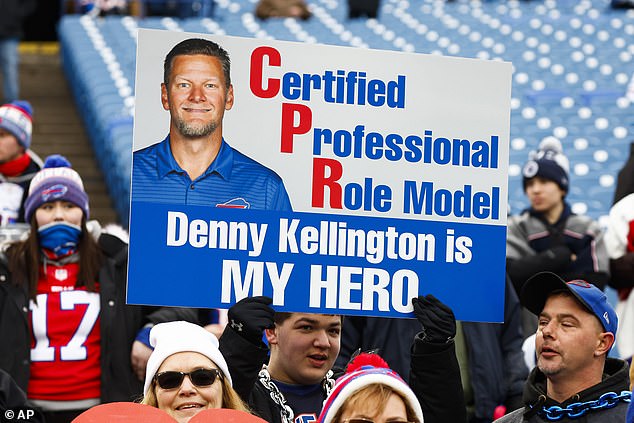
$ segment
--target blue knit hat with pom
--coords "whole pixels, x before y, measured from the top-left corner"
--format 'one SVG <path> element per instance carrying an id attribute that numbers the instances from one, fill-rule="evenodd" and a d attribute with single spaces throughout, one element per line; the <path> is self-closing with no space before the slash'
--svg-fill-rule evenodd
<path id="1" fill-rule="evenodd" d="M 523 187 L 526 191 L 527 181 L 537 176 L 556 182 L 562 190 L 567 193 L 569 189 L 569 162 L 567 158 L 563 153 L 563 149 L 560 141 L 557 138 L 549 137 L 542 140 L 537 151 L 534 151 L 529 154 L 529 161 L 523 166 Z"/>
<path id="2" fill-rule="evenodd" d="M 25 202 L 25 217 L 27 222 L 29 222 L 36 209 L 45 203 L 56 201 L 68 201 L 78 206 L 83 210 L 85 218 L 88 219 L 89 215 L 89 208 L 88 197 L 84 189 L 83 183 L 79 174 L 71 168 L 71 164 L 64 156 L 58 155 L 52 155 L 46 158 L 43 169 L 36 174 L 31 181 L 28 197 Z"/>

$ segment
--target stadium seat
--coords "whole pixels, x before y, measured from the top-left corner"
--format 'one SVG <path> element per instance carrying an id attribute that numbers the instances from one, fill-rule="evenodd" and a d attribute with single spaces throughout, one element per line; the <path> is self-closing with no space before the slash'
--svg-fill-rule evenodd
<path id="1" fill-rule="evenodd" d="M 102 18 L 77 15 L 64 15 L 59 25 L 59 36 L 65 72 L 94 146 L 122 221 L 127 221 L 130 169 L 132 134 L 131 114 L 134 106 L 134 75 L 136 55 L 136 31 L 139 27 L 347 46 L 508 61 L 515 67 L 512 81 L 511 140 L 509 163 L 509 204 L 512 212 L 518 212 L 527 205 L 521 185 L 520 169 L 528 154 L 544 137 L 555 136 L 561 140 L 573 168 L 571 200 L 593 218 L 606 216 L 614 186 L 609 181 L 627 156 L 634 129 L 634 109 L 625 95 L 634 67 L 634 14 L 610 9 L 608 0 L 509 2 L 458 0 L 448 2 L 433 0 L 411 1 L 383 0 L 377 19 L 348 20 L 345 2 L 333 0 L 307 0 L 313 15 L 307 22 L 286 17 L 261 21 L 254 17 L 255 0 L 192 0 L 172 16 L 148 16 L 148 9 L 166 7 L 166 0 L 143 0 L 144 8 L 140 17 L 109 16 Z"/>

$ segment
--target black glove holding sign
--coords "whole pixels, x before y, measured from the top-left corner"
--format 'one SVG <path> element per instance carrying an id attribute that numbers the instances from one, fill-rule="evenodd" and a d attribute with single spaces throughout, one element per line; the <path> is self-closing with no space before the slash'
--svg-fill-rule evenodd
<path id="1" fill-rule="evenodd" d="M 254 344 L 259 345 L 262 341 L 263 330 L 274 327 L 274 310 L 270 306 L 273 300 L 269 297 L 263 296 L 256 296 L 254 297 L 248 297 L 244 298 L 231 307 L 228 311 L 228 323 L 231 328 L 237 332 L 248 341 Z"/>
<path id="2" fill-rule="evenodd" d="M 414 310 L 414 314 L 423 327 L 423 340 L 433 343 L 447 343 L 455 337 L 456 331 L 456 323 L 453 311 L 446 305 L 431 294 L 424 296 L 420 296 L 412 299 L 412 303 Z"/>

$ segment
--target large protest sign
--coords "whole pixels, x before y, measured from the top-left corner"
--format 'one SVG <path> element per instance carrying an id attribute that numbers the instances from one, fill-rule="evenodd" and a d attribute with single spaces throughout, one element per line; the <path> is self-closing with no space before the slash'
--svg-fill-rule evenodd
<path id="1" fill-rule="evenodd" d="M 164 56 L 177 42 L 195 37 L 212 40 L 227 50 L 231 58 L 231 77 L 235 100 L 232 109 L 224 112 L 223 137 L 234 148 L 276 172 L 284 182 L 294 211 L 254 210 L 238 198 L 223 204 L 211 201 L 208 205 L 177 204 L 145 196 L 133 173 L 128 303 L 226 308 L 246 295 L 271 295 L 277 310 L 400 317 L 411 315 L 411 297 L 432 292 L 453 308 L 459 320 L 503 321 L 508 151 L 511 77 L 511 63 L 254 39 L 140 29 L 138 40 L 134 151 L 164 140 L 169 130 L 169 116 L 160 103 Z"/>

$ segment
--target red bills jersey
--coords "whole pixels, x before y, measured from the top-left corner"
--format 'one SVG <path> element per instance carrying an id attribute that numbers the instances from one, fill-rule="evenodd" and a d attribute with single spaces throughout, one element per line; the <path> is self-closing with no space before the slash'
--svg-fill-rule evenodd
<path id="1" fill-rule="evenodd" d="M 100 303 L 99 294 L 95 292 L 87 292 L 84 287 L 75 287 L 79 265 L 75 263 L 58 266 L 49 263 L 40 273 L 37 290 L 37 301 L 30 303 L 30 317 L 32 332 L 31 355 L 31 375 L 28 387 L 28 398 L 53 401 L 67 401 L 100 398 L 100 330 L 99 325 Z"/>

